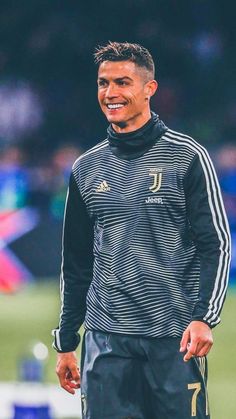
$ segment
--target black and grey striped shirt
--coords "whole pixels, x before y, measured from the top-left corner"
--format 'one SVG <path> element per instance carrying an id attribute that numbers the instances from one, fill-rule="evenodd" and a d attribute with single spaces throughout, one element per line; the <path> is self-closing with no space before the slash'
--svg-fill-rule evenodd
<path id="1" fill-rule="evenodd" d="M 167 129 L 161 129 L 154 142 L 145 145 L 145 151 L 133 156 L 132 139 L 124 155 L 115 152 L 117 141 L 108 138 L 80 156 L 73 166 L 66 206 L 64 229 L 61 286 L 62 304 L 59 328 L 54 331 L 55 338 L 54 345 L 57 350 L 64 352 L 74 350 L 78 342 L 77 331 L 85 319 L 85 328 L 116 333 L 151 337 L 180 336 L 191 320 L 201 320 L 213 327 L 218 324 L 227 286 L 230 256 L 230 235 L 217 177 L 207 151 L 190 137 Z"/>

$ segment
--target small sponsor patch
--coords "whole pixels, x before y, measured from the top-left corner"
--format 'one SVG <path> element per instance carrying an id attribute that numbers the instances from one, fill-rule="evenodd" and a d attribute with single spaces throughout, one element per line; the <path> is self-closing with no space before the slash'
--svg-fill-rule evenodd
<path id="1" fill-rule="evenodd" d="M 163 204 L 163 198 L 161 197 L 147 197 L 149 198 L 145 199 L 145 203 L 149 204 L 150 203 L 162 204 L 161 205 Z"/>

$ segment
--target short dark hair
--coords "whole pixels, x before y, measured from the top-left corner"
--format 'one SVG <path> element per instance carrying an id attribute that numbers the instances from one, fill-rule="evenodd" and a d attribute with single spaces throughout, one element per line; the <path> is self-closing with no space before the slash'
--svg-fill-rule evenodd
<path id="1" fill-rule="evenodd" d="M 150 53 L 147 49 L 140 45 L 135 43 L 123 42 L 115 42 L 109 41 L 107 45 L 103 46 L 98 46 L 96 49 L 94 54 L 95 62 L 99 67 L 102 62 L 107 61 L 129 61 L 134 62 L 137 66 L 145 68 L 150 73 L 154 79 L 155 69 L 153 59 Z"/>

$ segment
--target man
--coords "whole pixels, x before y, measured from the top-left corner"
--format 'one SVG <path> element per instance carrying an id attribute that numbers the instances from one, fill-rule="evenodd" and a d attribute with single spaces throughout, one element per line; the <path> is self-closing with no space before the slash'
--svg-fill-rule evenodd
<path id="1" fill-rule="evenodd" d="M 54 331 L 54 346 L 58 353 L 57 373 L 62 387 L 73 395 L 80 384 L 80 377 L 75 350 L 79 342 L 77 331 L 85 320 L 85 332 L 81 366 L 81 390 L 83 419 L 166 419 L 209 418 L 209 412 L 206 387 L 207 372 L 206 357 L 213 343 L 211 329 L 220 322 L 219 316 L 225 296 L 228 277 L 230 254 L 230 242 L 228 226 L 216 175 L 207 151 L 190 137 L 168 129 L 155 113 L 150 112 L 150 99 L 156 92 L 158 85 L 154 78 L 154 65 L 150 53 L 138 44 L 110 42 L 96 51 L 95 58 L 98 68 L 98 98 L 100 106 L 110 124 L 107 138 L 81 156 L 73 165 L 66 205 L 63 240 L 61 287 L 62 305 L 59 328 Z"/>

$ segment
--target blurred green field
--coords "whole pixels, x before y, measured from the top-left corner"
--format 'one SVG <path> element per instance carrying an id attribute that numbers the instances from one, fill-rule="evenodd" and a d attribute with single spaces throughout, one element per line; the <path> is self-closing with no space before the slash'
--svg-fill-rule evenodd
<path id="1" fill-rule="evenodd" d="M 17 367 L 20 357 L 28 353 L 33 343 L 37 341 L 43 342 L 49 348 L 49 357 L 45 364 L 45 381 L 50 382 L 56 382 L 57 380 L 54 372 L 56 355 L 51 346 L 52 340 L 50 333 L 51 329 L 57 325 L 59 309 L 59 289 L 55 282 L 43 282 L 43 283 L 31 285 L 15 295 L 0 295 L 0 315 L 1 319 L 0 328 L 0 343 L 1 347 L 0 366 L 0 381 L 9 381 L 17 379 Z M 236 418 L 236 332 L 235 322 L 236 302 L 236 292 L 231 290 L 226 301 L 222 315 L 222 324 L 217 327 L 214 331 L 214 338 L 215 344 L 209 358 L 209 394 L 211 409 L 211 419 L 232 419 Z"/>

